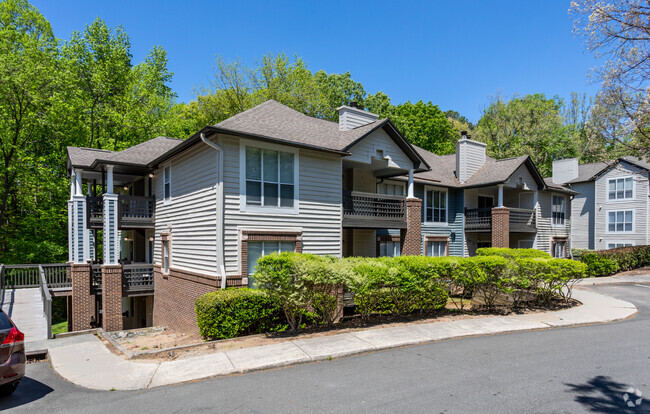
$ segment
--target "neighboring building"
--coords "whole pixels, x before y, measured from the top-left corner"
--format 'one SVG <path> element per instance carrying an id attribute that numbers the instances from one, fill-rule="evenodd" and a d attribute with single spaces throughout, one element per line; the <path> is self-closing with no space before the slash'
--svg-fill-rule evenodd
<path id="1" fill-rule="evenodd" d="M 578 193 L 572 201 L 573 216 L 572 237 L 574 248 L 602 250 L 618 247 L 638 245 L 647 245 L 650 230 L 648 222 L 649 214 L 649 190 L 648 173 L 650 169 L 650 163 L 634 157 L 626 156 L 610 162 L 601 162 L 579 165 L 578 160 L 574 158 L 557 161 L 553 164 L 553 182 L 570 188 Z"/>
<path id="2" fill-rule="evenodd" d="M 309 117 L 274 101 L 269 101 L 200 131 L 184 141 L 160 137 L 119 152 L 68 147 L 68 168 L 72 178 L 69 220 L 73 331 L 88 328 L 92 317 L 100 320 L 106 331 L 154 324 L 195 331 L 194 300 L 204 293 L 228 286 L 247 286 L 258 258 L 273 251 L 294 251 L 337 256 L 418 255 L 473 255 L 479 246 L 533 247 L 564 257 L 570 248 L 570 189 L 544 181 L 528 156 L 499 161 L 486 156 L 485 145 L 463 137 L 457 144 L 457 154 L 441 157 L 410 145 L 392 123 L 353 105 L 339 108 L 339 123 Z"/>

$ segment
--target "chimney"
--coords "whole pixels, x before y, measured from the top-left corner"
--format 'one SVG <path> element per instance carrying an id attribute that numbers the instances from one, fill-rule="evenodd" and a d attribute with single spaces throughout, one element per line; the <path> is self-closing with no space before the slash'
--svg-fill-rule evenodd
<path id="1" fill-rule="evenodd" d="M 553 183 L 558 184 L 563 184 L 568 182 L 578 177 L 579 163 L 577 158 L 569 158 L 565 159 L 553 161 L 552 172 L 552 179 Z"/>
<path id="2" fill-rule="evenodd" d="M 346 131 L 354 129 L 358 127 L 372 123 L 378 119 L 378 115 L 364 110 L 363 107 L 356 102 L 351 102 L 349 107 L 345 105 L 338 108 L 337 109 L 339 113 L 339 131 Z"/>
<path id="3" fill-rule="evenodd" d="M 461 131 L 461 138 L 456 145 L 456 171 L 457 179 L 461 184 L 465 182 L 485 164 L 486 160 L 486 144 L 476 141 L 470 140 L 471 136 L 467 134 L 467 131 Z"/>

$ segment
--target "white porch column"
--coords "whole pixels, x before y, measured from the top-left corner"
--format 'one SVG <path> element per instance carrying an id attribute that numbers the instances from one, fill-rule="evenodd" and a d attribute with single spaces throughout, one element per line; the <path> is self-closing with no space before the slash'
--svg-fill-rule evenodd
<path id="1" fill-rule="evenodd" d="M 74 248 L 75 250 L 74 235 L 74 198 L 76 190 L 76 175 L 73 169 L 70 176 L 70 197 L 67 203 L 68 205 L 68 238 L 69 262 L 75 262 L 74 257 Z"/>
<path id="2" fill-rule="evenodd" d="M 106 194 L 113 194 L 114 181 L 113 178 L 113 170 L 114 166 L 112 165 L 106 165 Z"/>
<path id="3" fill-rule="evenodd" d="M 113 165 L 106 165 L 106 192 L 103 197 L 103 265 L 114 265 L 118 263 L 120 252 L 120 245 L 118 227 L 119 212 L 118 195 L 113 193 L 114 182 L 113 175 Z"/>
<path id="4" fill-rule="evenodd" d="M 69 202 L 69 206 L 72 211 L 69 211 L 69 233 L 70 237 L 69 246 L 70 251 L 69 256 L 70 261 L 77 264 L 81 264 L 86 263 L 90 256 L 89 249 L 89 231 L 87 227 L 87 209 L 86 198 L 83 194 L 82 189 L 82 174 L 81 170 L 75 170 L 73 175 L 74 191 Z M 73 189 L 71 184 L 71 194 Z"/>
<path id="5" fill-rule="evenodd" d="M 498 203 L 497 207 L 503 207 L 503 184 L 498 184 Z"/>
<path id="6" fill-rule="evenodd" d="M 408 181 L 407 198 L 415 198 L 414 193 L 414 170 L 410 168 L 408 176 Z"/>
<path id="7" fill-rule="evenodd" d="M 82 183 L 82 174 L 81 170 L 76 170 L 75 173 L 75 178 L 76 176 L 75 183 L 75 195 L 78 196 L 83 196 Z"/>

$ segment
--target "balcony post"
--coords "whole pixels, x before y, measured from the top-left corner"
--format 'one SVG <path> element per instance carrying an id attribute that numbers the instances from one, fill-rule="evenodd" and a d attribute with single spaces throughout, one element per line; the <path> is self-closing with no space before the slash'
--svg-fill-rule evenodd
<path id="1" fill-rule="evenodd" d="M 102 328 L 107 332 L 123 330 L 122 301 L 122 265 L 102 265 Z"/>
<path id="2" fill-rule="evenodd" d="M 506 207 L 498 207 L 492 209 L 492 231 L 491 235 L 492 241 L 492 247 L 509 248 L 510 218 L 510 210 Z"/>
<path id="3" fill-rule="evenodd" d="M 120 245 L 118 238 L 118 195 L 113 193 L 113 165 L 106 166 L 107 174 L 107 186 L 106 193 L 102 195 L 103 201 L 103 212 L 102 216 L 103 222 L 103 265 L 116 265 L 119 259 Z"/>
<path id="4" fill-rule="evenodd" d="M 72 286 L 71 305 L 71 311 L 70 318 L 72 322 L 71 327 L 72 331 L 76 331 L 90 329 L 92 320 L 95 316 L 95 296 L 91 294 L 90 286 L 91 270 L 91 264 L 72 264 L 70 270 Z"/>
<path id="5" fill-rule="evenodd" d="M 498 203 L 497 207 L 501 208 L 502 206 L 503 208 L 503 189 L 504 185 L 502 184 L 498 184 Z"/>
<path id="6" fill-rule="evenodd" d="M 415 198 L 414 193 L 414 170 L 410 168 L 408 176 L 408 181 L 407 198 L 411 199 Z"/>

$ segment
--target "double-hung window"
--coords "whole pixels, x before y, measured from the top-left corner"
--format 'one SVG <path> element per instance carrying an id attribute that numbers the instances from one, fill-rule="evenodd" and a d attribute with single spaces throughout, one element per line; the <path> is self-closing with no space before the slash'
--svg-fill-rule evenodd
<path id="1" fill-rule="evenodd" d="M 608 180 L 608 199 L 611 200 L 634 199 L 634 182 L 633 177 L 624 177 L 622 178 L 614 178 Z"/>
<path id="2" fill-rule="evenodd" d="M 447 223 L 447 190 L 427 189 L 425 192 L 425 222 L 442 223 Z"/>
<path id="3" fill-rule="evenodd" d="M 609 243 L 608 244 L 608 249 L 611 249 L 623 247 L 629 247 L 634 245 L 633 243 L 621 242 L 611 242 Z"/>
<path id="4" fill-rule="evenodd" d="M 566 240 L 554 240 L 553 247 L 553 257 L 556 258 L 565 258 L 566 256 Z"/>
<path id="5" fill-rule="evenodd" d="M 295 155 L 291 153 L 252 147 L 245 147 L 246 206 L 253 206 L 283 208 L 293 208 L 295 195 L 295 176 L 294 172 L 295 162 Z"/>
<path id="6" fill-rule="evenodd" d="M 164 166 L 163 177 L 163 198 L 165 203 L 167 203 L 171 201 L 171 168 L 170 166 L 166 166 L 165 168 Z"/>
<path id="7" fill-rule="evenodd" d="M 399 257 L 401 252 L 400 241 L 397 240 L 393 241 L 380 241 L 379 250 L 379 257 Z"/>
<path id="8" fill-rule="evenodd" d="M 170 234 L 161 234 L 162 252 L 162 271 L 164 274 L 168 274 L 170 269 L 171 264 L 171 260 L 170 258 L 171 254 L 170 249 Z"/>
<path id="9" fill-rule="evenodd" d="M 552 195 L 552 226 L 565 226 L 566 208 L 566 197 L 564 196 Z"/>
<path id="10" fill-rule="evenodd" d="M 262 257 L 263 257 L 274 252 L 294 252 L 296 249 L 296 242 L 282 241 L 260 241 L 256 242 L 247 242 L 247 260 L 248 286 L 252 288 L 255 287 L 255 281 L 252 276 L 254 275 L 256 268 L 257 261 Z"/>
<path id="11" fill-rule="evenodd" d="M 436 257 L 443 256 L 447 256 L 447 251 L 448 241 L 428 241 L 427 244 L 427 248 L 426 255 Z"/>
<path id="12" fill-rule="evenodd" d="M 626 210 L 624 211 L 608 211 L 608 219 L 607 228 L 608 232 L 633 232 L 633 217 L 634 215 L 633 210 Z"/>

